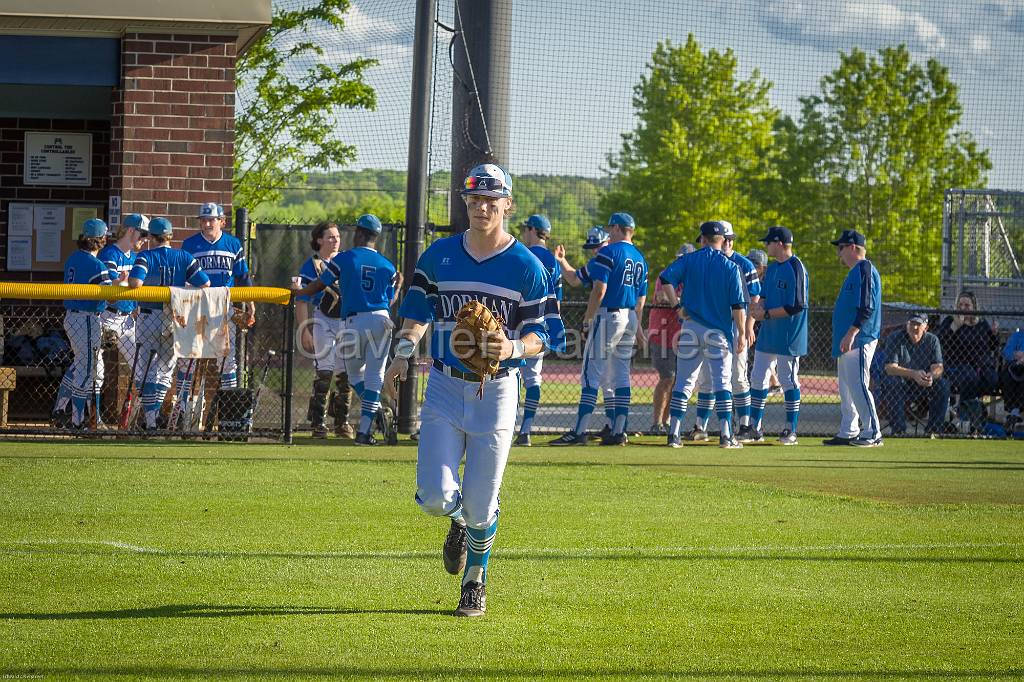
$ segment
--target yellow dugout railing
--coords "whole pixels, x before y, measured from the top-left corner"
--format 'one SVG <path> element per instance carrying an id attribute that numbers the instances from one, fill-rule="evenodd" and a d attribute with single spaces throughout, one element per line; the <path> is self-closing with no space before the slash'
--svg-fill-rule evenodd
<path id="1" fill-rule="evenodd" d="M 134 289 L 121 286 L 107 286 L 84 284 L 30 283 L 16 282 L 0 282 L 0 299 L 21 299 L 54 300 L 76 299 L 83 300 L 131 300 L 150 303 L 168 303 L 170 299 L 170 287 L 145 286 Z M 248 302 L 287 305 L 291 297 L 291 291 L 283 288 L 258 286 L 229 288 L 232 302 Z"/>

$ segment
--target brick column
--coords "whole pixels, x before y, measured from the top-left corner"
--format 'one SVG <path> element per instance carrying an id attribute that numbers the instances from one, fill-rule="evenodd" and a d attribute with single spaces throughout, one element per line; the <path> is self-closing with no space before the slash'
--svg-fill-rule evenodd
<path id="1" fill-rule="evenodd" d="M 169 217 L 176 228 L 197 229 L 196 210 L 200 203 L 212 201 L 222 204 L 230 217 L 233 155 L 236 37 L 129 33 L 122 40 L 122 86 L 114 91 L 113 116 L 111 135 L 111 194 L 122 196 L 122 215 L 133 212 Z M 188 235 L 176 232 L 177 240 Z"/>

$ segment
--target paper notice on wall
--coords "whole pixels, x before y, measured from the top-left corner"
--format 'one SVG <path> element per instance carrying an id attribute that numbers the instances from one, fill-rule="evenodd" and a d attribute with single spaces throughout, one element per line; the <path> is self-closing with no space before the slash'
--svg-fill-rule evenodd
<path id="1" fill-rule="evenodd" d="M 41 263 L 44 262 L 61 262 L 61 234 L 63 226 L 59 229 L 51 226 L 36 229 L 36 261 Z"/>
<path id="2" fill-rule="evenodd" d="M 81 207 L 72 209 L 72 230 L 77 234 L 82 231 L 83 226 L 86 220 L 98 217 L 98 210 L 94 208 Z"/>
<path id="3" fill-rule="evenodd" d="M 65 206 L 61 205 L 47 205 L 39 204 L 34 207 L 34 227 L 37 233 L 43 230 L 56 231 L 59 242 L 60 232 L 64 230 L 65 226 Z"/>
<path id="4" fill-rule="evenodd" d="M 33 229 L 33 204 L 11 203 L 8 208 L 8 233 L 9 237 L 31 237 Z"/>
<path id="5" fill-rule="evenodd" d="M 11 236 L 8 241 L 7 246 L 7 270 L 11 271 L 16 270 L 22 270 L 27 271 L 32 269 L 32 237 L 31 236 Z"/>

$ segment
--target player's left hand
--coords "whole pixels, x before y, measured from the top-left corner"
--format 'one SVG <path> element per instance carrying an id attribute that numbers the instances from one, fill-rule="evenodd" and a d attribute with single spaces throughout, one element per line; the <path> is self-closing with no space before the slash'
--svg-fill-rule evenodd
<path id="1" fill-rule="evenodd" d="M 849 352 L 853 348 L 853 344 L 858 330 L 849 330 L 842 339 L 840 345 L 840 349 L 841 353 Z"/>
<path id="2" fill-rule="evenodd" d="M 510 358 L 514 350 L 512 342 L 506 337 L 503 331 L 491 331 L 483 333 L 480 346 L 481 353 L 486 358 L 493 360 L 501 361 Z"/>
<path id="3" fill-rule="evenodd" d="M 765 319 L 765 309 L 764 305 L 761 301 L 751 302 L 749 309 L 749 313 L 755 320 L 762 321 Z"/>

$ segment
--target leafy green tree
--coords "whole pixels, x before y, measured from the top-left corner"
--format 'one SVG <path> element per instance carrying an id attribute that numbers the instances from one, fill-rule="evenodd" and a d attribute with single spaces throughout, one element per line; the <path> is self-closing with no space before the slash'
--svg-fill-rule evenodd
<path id="1" fill-rule="evenodd" d="M 343 17 L 350 0 L 319 0 L 314 5 L 298 9 L 276 8 L 270 28 L 238 60 L 236 67 L 236 87 L 241 94 L 235 126 L 234 204 L 253 208 L 263 202 L 280 199 L 282 186 L 287 179 L 305 180 L 307 172 L 341 166 L 355 159 L 356 148 L 335 138 L 334 112 L 340 107 L 374 109 L 376 105 L 375 91 L 362 80 L 366 70 L 378 62 L 361 57 L 339 65 L 325 63 L 323 47 L 309 37 L 308 28 L 321 23 L 339 32 L 345 27 Z"/>
<path id="2" fill-rule="evenodd" d="M 771 83 L 761 78 L 756 68 L 745 81 L 737 75 L 737 61 L 732 49 L 703 51 L 692 33 L 681 47 L 668 41 L 658 44 L 634 92 L 633 105 L 639 120 L 634 130 L 623 135 L 622 149 L 609 159 L 613 184 L 599 204 L 605 218 L 612 211 L 629 211 L 638 222 L 637 240 L 655 271 L 670 262 L 681 243 L 694 240 L 699 224 L 707 219 L 729 219 L 738 231 L 763 230 L 763 222 L 754 201 L 754 185 L 771 171 L 772 127 L 779 113 L 767 101 Z"/>
<path id="3" fill-rule="evenodd" d="M 857 49 L 841 55 L 840 66 L 821 80 L 821 94 L 803 98 L 800 124 L 784 119 L 775 128 L 779 154 L 777 176 L 760 188 L 763 200 L 774 195 L 783 218 L 797 235 L 799 252 L 808 265 L 814 286 L 812 297 L 821 302 L 830 301 L 846 273 L 825 237 L 853 227 L 867 235 L 869 254 L 882 275 L 885 299 L 937 305 L 939 290 L 944 189 L 981 187 L 991 166 L 987 151 L 980 149 L 970 133 L 959 128 L 962 114 L 957 88 L 945 67 L 932 58 L 924 66 L 914 63 L 906 46 L 902 46 L 881 49 L 876 57 Z"/>

